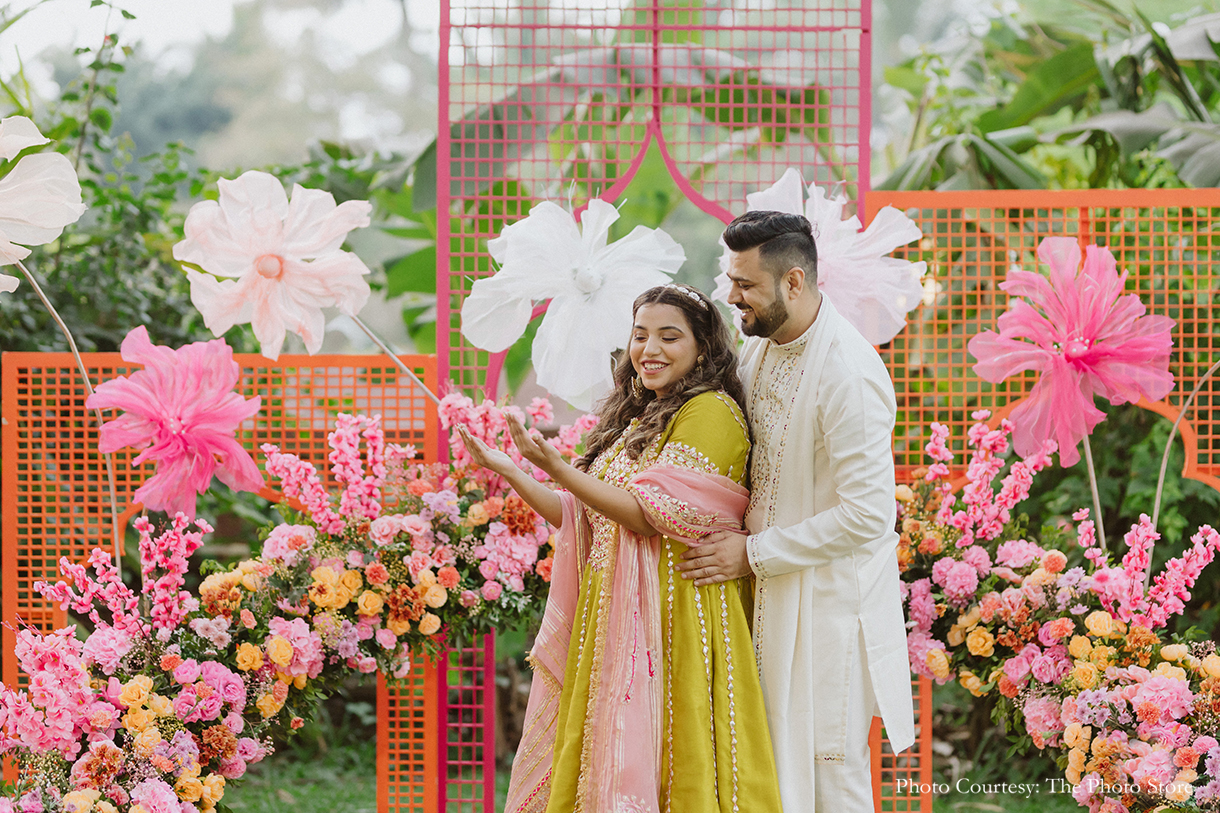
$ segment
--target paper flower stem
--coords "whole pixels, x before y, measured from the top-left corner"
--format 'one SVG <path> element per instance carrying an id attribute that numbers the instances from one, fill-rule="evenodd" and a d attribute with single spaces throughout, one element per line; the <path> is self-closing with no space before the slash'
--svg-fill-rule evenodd
<path id="1" fill-rule="evenodd" d="M 364 332 L 398 367 L 404 373 L 439 407 L 440 401 L 439 397 L 429 389 L 415 373 L 406 365 L 398 357 L 358 316 L 352 315 L 352 319 Z"/>
<path id="2" fill-rule="evenodd" d="M 1194 400 L 1204 384 L 1211 378 L 1220 367 L 1220 359 L 1212 365 L 1198 381 L 1192 391 L 1182 404 L 1177 417 L 1172 426 L 1165 447 L 1160 468 L 1151 521 L 1154 531 L 1157 526 L 1163 493 L 1163 488 L 1172 447 L 1179 426 L 1192 406 Z M 1151 567 L 1145 577 L 1145 591 L 1149 587 Z"/>
<path id="3" fill-rule="evenodd" d="M 1088 434 L 1083 435 L 1084 454 L 1094 506 L 1095 527 L 1099 546 L 1102 551 L 1107 550 L 1097 478 Z"/>
<path id="4" fill-rule="evenodd" d="M 91 396 L 94 392 L 89 375 L 74 339 L 69 329 L 42 289 L 35 277 L 20 260 L 15 262 L 63 334 L 74 358 L 86 392 L 86 397 Z M 120 578 L 122 572 L 120 550 L 121 546 L 119 514 L 117 504 L 116 482 L 112 454 L 103 453 L 107 471 L 112 521 L 113 550 L 116 572 Z M 104 419 L 99 408 L 94 410 L 100 432 Z"/>

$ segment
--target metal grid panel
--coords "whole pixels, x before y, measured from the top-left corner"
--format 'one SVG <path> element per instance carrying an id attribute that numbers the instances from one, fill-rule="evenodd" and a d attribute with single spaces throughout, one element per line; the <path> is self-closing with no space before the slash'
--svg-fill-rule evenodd
<path id="1" fill-rule="evenodd" d="M 615 201 L 638 172 L 668 172 L 689 199 L 703 210 L 726 221 L 744 209 L 746 193 L 775 182 L 790 165 L 822 184 L 845 182 L 849 198 L 861 197 L 860 181 L 867 178 L 870 64 L 870 6 L 867 0 L 714 0 L 693 8 L 631 0 L 518 0 L 442 0 L 438 193 L 440 235 L 438 259 L 438 348 L 442 375 L 464 387 L 483 386 L 489 359 L 463 341 L 457 315 L 473 281 L 491 273 L 485 242 L 526 212 L 533 202 L 551 198 L 578 210 L 593 197 Z M 644 162 L 654 148 L 664 164 Z"/>
<path id="2" fill-rule="evenodd" d="M 1150 311 L 1176 319 L 1170 367 L 1177 385 L 1163 402 L 1140 404 L 1172 418 L 1216 357 L 1212 347 L 1220 318 L 1220 225 L 1220 190 L 1165 190 L 999 191 L 957 192 L 870 192 L 867 202 L 870 217 L 886 204 L 905 210 L 923 228 L 924 240 L 894 254 L 927 261 L 931 278 L 926 285 L 924 304 L 911 314 L 907 328 L 881 351 L 893 376 L 900 406 L 895 441 L 897 465 L 906 470 L 925 464 L 922 451 L 930 421 L 950 424 L 955 451 L 961 452 L 973 409 L 1008 410 L 1029 391 L 1038 378 L 1032 372 L 993 386 L 975 376 L 965 343 L 977 332 L 992 328 L 1007 306 L 1007 296 L 997 287 L 1012 266 L 1035 269 L 1037 244 L 1048 235 L 1064 235 L 1111 248 L 1120 269 L 1128 271 L 1127 290 L 1138 294 Z M 1214 380 L 1205 383 L 1181 428 L 1187 451 L 1185 475 L 1220 488 L 1220 416 L 1211 408 L 1220 392 Z"/>
<path id="3" fill-rule="evenodd" d="M 64 616 L 32 591 L 33 581 L 57 579 L 60 556 L 84 562 L 91 547 L 111 548 L 108 488 L 104 462 L 97 453 L 97 427 L 92 412 L 83 408 L 85 393 L 70 354 L 5 353 L 0 368 L 0 411 L 2 415 L 3 531 L 0 541 L 0 620 L 7 622 L 2 631 L 3 679 L 7 685 L 20 685 L 14 652 L 16 621 L 47 631 L 64 623 Z M 426 460 L 436 460 L 439 449 L 435 406 L 387 361 L 373 356 L 282 356 L 275 363 L 257 355 L 236 355 L 242 374 L 238 389 L 247 397 L 261 395 L 264 408 L 238 431 L 240 441 L 260 461 L 260 444 L 273 442 L 326 470 L 327 435 L 338 412 L 381 413 L 387 441 L 419 446 Z M 378 720 L 383 730 L 399 732 L 384 762 L 379 757 L 379 785 L 382 804 L 387 803 L 391 779 L 397 798 L 416 800 L 422 795 L 435 806 L 436 788 L 423 785 L 423 776 L 435 776 L 436 732 L 435 691 L 416 688 L 390 695 L 382 686 L 378 704 L 387 710 Z M 131 467 L 132 452 L 125 450 L 115 455 L 117 488 L 123 523 L 138 510 L 129 497 L 154 470 L 151 465 Z M 134 371 L 118 354 L 85 354 L 84 361 L 93 381 L 104 381 Z M 436 389 L 435 357 L 403 357 L 431 389 Z M 409 767 L 420 759 L 402 741 L 410 729 L 414 749 L 421 738 L 429 743 L 430 774 Z M 405 770 L 392 759 L 400 753 L 407 762 Z M 435 670 L 419 669 L 416 673 L 438 678 Z M 262 496 L 277 499 L 278 493 L 264 488 Z M 425 811 L 412 801 L 401 809 Z M 417 785 L 405 788 L 406 776 Z"/>
<path id="4" fill-rule="evenodd" d="M 912 682 L 917 743 L 899 755 L 895 755 L 889 747 L 889 741 L 884 736 L 880 718 L 875 718 L 870 735 L 874 804 L 876 812 L 887 811 L 919 811 L 927 813 L 933 809 L 932 782 L 932 683 L 928 678 L 915 677 Z"/>
<path id="5" fill-rule="evenodd" d="M 438 805 L 438 738 L 437 688 L 440 678 L 435 665 L 417 657 L 409 676 L 400 686 L 388 687 L 383 676 L 379 676 L 377 713 L 378 725 L 377 767 L 378 771 L 378 813 L 434 813 L 443 808 Z"/>
<path id="6" fill-rule="evenodd" d="M 446 655 L 444 682 L 440 684 L 439 717 L 445 724 L 445 738 L 440 749 L 441 767 L 438 775 L 444 777 L 440 808 L 448 813 L 474 813 L 493 810 L 495 801 L 495 749 L 494 745 L 495 655 L 494 635 L 484 635 L 481 641 L 462 648 L 449 650 Z"/>

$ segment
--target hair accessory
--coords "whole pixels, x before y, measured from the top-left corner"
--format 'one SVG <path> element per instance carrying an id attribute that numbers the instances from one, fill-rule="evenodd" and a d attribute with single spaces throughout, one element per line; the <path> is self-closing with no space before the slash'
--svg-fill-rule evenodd
<path id="1" fill-rule="evenodd" d="M 637 375 L 632 378 L 631 385 L 631 395 L 635 401 L 639 402 L 643 401 L 645 389 L 639 376 Z"/>
<path id="2" fill-rule="evenodd" d="M 673 289 L 684 294 L 696 302 L 704 310 L 708 310 L 708 304 L 700 294 L 688 286 L 676 283 L 668 283 L 660 287 Z"/>
<path id="3" fill-rule="evenodd" d="M 706 360 L 704 354 L 699 354 L 696 360 L 696 366 L 702 366 Z"/>

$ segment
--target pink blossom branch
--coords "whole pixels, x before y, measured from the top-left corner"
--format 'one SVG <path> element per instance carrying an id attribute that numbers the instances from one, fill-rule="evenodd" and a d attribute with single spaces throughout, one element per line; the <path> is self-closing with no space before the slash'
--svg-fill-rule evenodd
<path id="1" fill-rule="evenodd" d="M 75 361 L 86 391 L 86 397 L 94 395 L 89 374 L 71 332 L 32 274 L 19 259 L 15 263 L 32 287 L 65 337 Z M 116 572 L 121 579 L 120 528 L 115 475 L 112 454 L 102 453 L 107 469 L 112 520 L 113 554 Z M 104 422 L 100 409 L 93 409 L 98 425 L 99 433 Z"/>

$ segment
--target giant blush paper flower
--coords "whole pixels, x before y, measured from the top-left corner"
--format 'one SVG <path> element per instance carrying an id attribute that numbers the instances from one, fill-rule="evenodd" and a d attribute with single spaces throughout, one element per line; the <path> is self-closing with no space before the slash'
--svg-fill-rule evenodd
<path id="1" fill-rule="evenodd" d="M 984 330 L 969 341 L 968 350 L 977 360 L 973 370 L 986 380 L 996 384 L 1021 371 L 1036 370 L 1042 374 L 1030 394 L 1011 413 L 1015 451 L 1024 457 L 1038 453 L 1047 439 L 1056 441 L 1064 467 L 1078 462 L 1077 444 L 1106 416 L 1094 405 L 1094 397 L 1101 394 L 1114 404 L 1138 401 L 1141 396 L 1158 401 L 1174 387 L 1168 368 L 1174 319 L 1147 313 L 1137 294 L 1123 294 L 1126 271 L 1120 276 L 1110 249 L 1088 245 L 1081 268 L 1081 248 L 1073 237 L 1047 237 L 1038 245 L 1037 257 L 1050 267 L 1050 280 L 1036 272 L 1012 270 L 1000 287 L 1012 297 L 1008 310 L 998 320 L 999 333 Z"/>
<path id="2" fill-rule="evenodd" d="M 278 179 L 265 172 L 249 171 L 234 180 L 219 181 L 219 201 L 201 201 L 193 206 L 185 223 L 185 239 L 174 246 L 174 258 L 201 267 L 207 274 L 188 268 L 192 300 L 215 335 L 220 336 L 236 324 L 250 322 L 266 357 L 277 359 L 288 330 L 301 336 L 310 355 L 320 350 L 325 326 L 323 307 L 336 307 L 346 315 L 355 316 L 369 298 L 368 267 L 355 255 L 340 249 L 350 230 L 370 224 L 371 203 L 351 200 L 337 206 L 331 193 L 295 185 L 290 201 Z"/>
<path id="3" fill-rule="evenodd" d="M 830 198 L 823 189 L 811 183 L 808 188 L 809 198 L 803 202 L 804 182 L 798 170 L 789 168 L 772 187 L 747 195 L 747 210 L 770 210 L 803 215 L 812 223 L 818 255 L 818 289 L 829 296 L 838 311 L 872 344 L 879 345 L 890 341 L 906 325 L 906 314 L 921 304 L 923 292 L 921 279 L 926 270 L 926 263 L 908 261 L 886 256 L 897 248 L 921 238 L 922 231 L 910 218 L 892 206 L 884 207 L 864 231 L 856 215 L 843 220 L 842 213 L 846 199 L 840 196 Z M 726 246 L 713 298 L 726 303 L 731 284 L 727 275 L 729 254 Z"/>
<path id="4" fill-rule="evenodd" d="M 630 331 L 633 300 L 650 287 L 668 282 L 685 260 L 684 250 L 664 231 L 639 226 L 621 240 L 608 244 L 608 233 L 619 214 L 613 205 L 595 198 L 581 216 L 581 229 L 571 214 L 551 201 L 535 206 L 524 220 L 507 226 L 498 237 L 488 242 L 488 251 L 501 267 L 494 276 L 476 281 L 462 307 L 462 333 L 476 346 L 494 353 L 507 349 L 526 331 L 535 301 L 551 300 L 531 347 L 538 384 L 579 409 L 588 410 L 613 384 L 611 353 L 625 346 Z"/>
<path id="5" fill-rule="evenodd" d="M 152 344 L 143 325 L 130 331 L 121 345 L 122 358 L 129 363 L 144 365 L 144 369 L 100 384 L 86 402 L 88 408 L 123 409 L 126 413 L 102 426 L 98 448 L 105 454 L 128 446 L 144 450 L 132 461 L 134 466 L 150 460 L 156 462 L 156 473 L 135 492 L 134 499 L 149 509 L 194 516 L 196 496 L 207 489 L 214 475 L 234 490 L 257 491 L 264 483 L 256 463 L 234 437 L 240 424 L 260 411 L 261 397 L 246 399 L 233 390 L 240 377 L 240 368 L 224 340 L 194 343 L 177 350 Z"/>
<path id="6" fill-rule="evenodd" d="M 26 246 L 46 244 L 59 237 L 64 227 L 76 221 L 86 208 L 81 199 L 81 189 L 72 163 L 62 154 L 51 152 L 23 156 L 0 181 L 0 265 L 16 263 L 29 255 L 30 251 Z M 31 120 L 25 117 L 15 116 L 0 120 L 0 160 L 10 161 L 24 149 L 48 143 Z M 17 287 L 18 278 L 0 274 L 0 291 L 10 292 Z"/>

